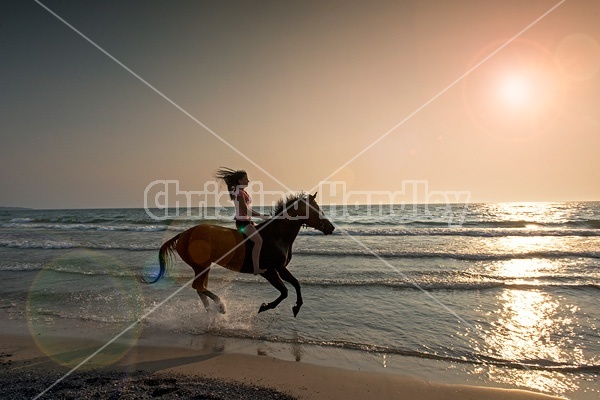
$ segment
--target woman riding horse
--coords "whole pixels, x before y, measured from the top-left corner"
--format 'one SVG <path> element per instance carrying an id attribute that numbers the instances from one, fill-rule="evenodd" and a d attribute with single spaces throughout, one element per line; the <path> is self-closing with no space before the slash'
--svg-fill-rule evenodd
<path id="1" fill-rule="evenodd" d="M 249 195 L 245 190 L 249 183 L 248 174 L 243 170 L 234 170 L 227 168 L 220 168 L 216 174 L 216 178 L 223 181 L 226 185 L 229 191 L 229 195 L 235 206 L 235 215 L 234 219 L 238 230 L 247 236 L 253 243 L 252 259 L 253 263 L 254 275 L 262 274 L 267 271 L 260 268 L 260 253 L 262 245 L 262 238 L 256 229 L 256 225 L 251 217 L 258 217 L 267 220 L 271 217 L 262 215 L 251 208 L 251 199 Z"/>
<path id="2" fill-rule="evenodd" d="M 177 235 L 162 245 L 159 254 L 160 269 L 156 279 L 147 283 L 154 283 L 162 278 L 175 252 L 189 265 L 194 269 L 195 276 L 192 286 L 197 292 L 204 306 L 208 311 L 209 303 L 208 298 L 212 299 L 219 307 L 221 312 L 225 314 L 225 308 L 219 297 L 207 289 L 209 271 L 212 263 L 240 273 L 254 273 L 251 241 L 237 230 L 209 224 L 200 224 Z M 263 240 L 260 256 L 260 266 L 266 270 L 262 276 L 280 291 L 280 296 L 269 304 L 264 303 L 260 306 L 259 313 L 274 308 L 287 297 L 288 291 L 282 279 L 294 285 L 297 296 L 296 304 L 292 309 L 295 317 L 303 303 L 299 281 L 286 269 L 292 257 L 292 245 L 302 226 L 312 227 L 327 235 L 334 231 L 334 227 L 324 215 L 315 200 L 316 192 L 313 196 L 301 194 L 290 196 L 284 201 L 280 200 L 274 208 L 272 218 L 256 226 Z"/>

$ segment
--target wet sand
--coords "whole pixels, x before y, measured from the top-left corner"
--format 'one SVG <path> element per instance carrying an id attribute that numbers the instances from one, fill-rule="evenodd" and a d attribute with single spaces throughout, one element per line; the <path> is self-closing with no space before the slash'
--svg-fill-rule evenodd
<path id="1" fill-rule="evenodd" d="M 232 398 L 257 399 L 363 399 L 367 398 L 386 399 L 409 399 L 424 400 L 433 399 L 466 400 L 470 399 L 511 400 L 558 399 L 551 396 L 526 391 L 473 386 L 443 384 L 392 374 L 349 370 L 278 359 L 267 355 L 254 355 L 192 349 L 162 344 L 155 346 L 138 342 L 117 362 L 104 366 L 109 358 L 101 354 L 119 353 L 118 342 L 87 362 L 71 374 L 64 377 L 72 368 L 104 344 L 80 338 L 62 338 L 59 352 L 41 351 L 34 340 L 29 335 L 0 333 L 0 398 L 32 398 L 44 391 L 58 379 L 65 377 L 40 398 L 132 398 L 163 398 L 227 399 Z M 69 360 L 69 365 L 59 365 L 61 360 Z"/>

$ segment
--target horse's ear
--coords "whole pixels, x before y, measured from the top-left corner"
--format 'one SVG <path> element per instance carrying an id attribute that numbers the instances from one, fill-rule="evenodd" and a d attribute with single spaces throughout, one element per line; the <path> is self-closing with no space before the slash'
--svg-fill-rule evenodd
<path id="1" fill-rule="evenodd" d="M 315 194 L 310 197 L 316 198 L 318 191 L 314 193 Z"/>

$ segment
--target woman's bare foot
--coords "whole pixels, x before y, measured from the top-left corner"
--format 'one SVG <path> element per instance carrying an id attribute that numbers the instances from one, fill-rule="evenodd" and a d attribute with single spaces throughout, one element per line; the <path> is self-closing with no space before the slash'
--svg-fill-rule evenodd
<path id="1" fill-rule="evenodd" d="M 260 269 L 260 267 L 257 271 L 255 268 L 254 273 L 254 275 L 257 275 L 262 274 L 268 271 L 265 269 Z"/>

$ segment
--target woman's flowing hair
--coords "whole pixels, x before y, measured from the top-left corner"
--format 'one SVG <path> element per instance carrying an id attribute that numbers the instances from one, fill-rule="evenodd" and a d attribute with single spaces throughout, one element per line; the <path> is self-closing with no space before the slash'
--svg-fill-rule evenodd
<path id="1" fill-rule="evenodd" d="M 215 173 L 215 178 L 224 182 L 228 189 L 231 200 L 235 200 L 235 194 L 236 188 L 239 184 L 239 179 L 244 178 L 247 174 L 245 170 L 235 170 L 224 167 L 220 167 Z"/>

